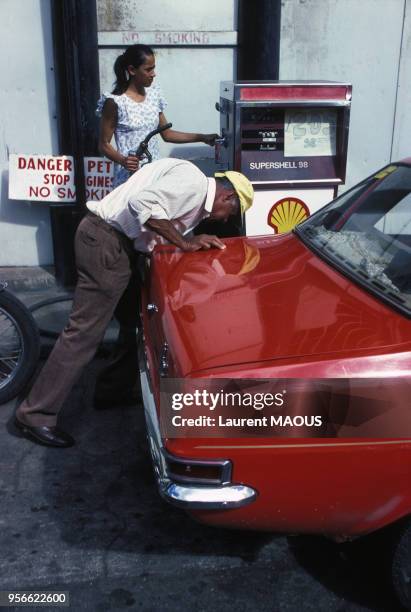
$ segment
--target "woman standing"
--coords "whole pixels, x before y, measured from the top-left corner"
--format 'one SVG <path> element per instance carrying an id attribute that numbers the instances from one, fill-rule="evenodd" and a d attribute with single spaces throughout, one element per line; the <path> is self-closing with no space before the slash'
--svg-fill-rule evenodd
<path id="1" fill-rule="evenodd" d="M 153 84 L 155 73 L 155 59 L 153 50 L 147 45 L 132 45 L 115 60 L 114 69 L 117 79 L 112 94 L 103 94 L 98 103 L 97 112 L 101 117 L 99 148 L 101 153 L 116 163 L 113 185 L 115 187 L 124 182 L 139 166 L 138 157 L 128 155 L 130 151 L 135 150 L 148 133 L 167 122 L 164 112 L 166 102 L 159 87 Z M 203 142 L 212 146 L 218 134 L 187 133 L 169 129 L 160 134 L 164 141 L 177 144 Z M 150 139 L 149 150 L 155 160 L 160 158 L 158 136 Z M 110 144 L 114 133 L 117 150 Z M 143 165 L 147 161 L 143 158 L 139 164 Z"/>

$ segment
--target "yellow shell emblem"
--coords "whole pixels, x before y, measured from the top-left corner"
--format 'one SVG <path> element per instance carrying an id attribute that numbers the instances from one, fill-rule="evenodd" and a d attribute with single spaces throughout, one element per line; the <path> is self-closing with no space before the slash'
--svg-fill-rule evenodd
<path id="1" fill-rule="evenodd" d="M 310 212 L 306 204 L 301 200 L 297 198 L 291 198 L 287 197 L 280 200 L 273 205 L 268 214 L 267 224 L 274 229 L 275 234 L 285 233 L 290 231 L 297 225 L 309 217 Z"/>

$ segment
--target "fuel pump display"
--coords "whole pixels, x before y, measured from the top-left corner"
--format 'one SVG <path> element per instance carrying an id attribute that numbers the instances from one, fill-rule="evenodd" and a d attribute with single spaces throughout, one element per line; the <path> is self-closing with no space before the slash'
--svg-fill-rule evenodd
<path id="1" fill-rule="evenodd" d="M 252 182 L 256 192 L 255 204 L 247 214 L 245 232 L 249 235 L 278 233 L 292 229 L 296 221 L 300 221 L 335 197 L 337 188 L 345 179 L 351 88 L 350 84 L 327 82 L 225 82 L 221 83 L 219 109 L 222 138 L 219 145 L 217 161 L 226 169 L 242 171 Z M 275 211 L 285 219 L 283 224 L 274 224 Z M 274 210 L 275 204 L 279 204 L 279 209 Z"/>
<path id="2" fill-rule="evenodd" d="M 281 170 L 281 180 L 298 180 L 311 179 L 313 171 L 318 179 L 337 178 L 339 173 L 336 167 L 337 110 L 316 108 L 310 110 L 298 109 L 285 109 L 275 112 L 268 108 L 256 109 L 245 108 L 241 110 L 241 126 L 242 171 L 251 179 L 264 180 L 264 174 L 269 181 L 271 177 L 271 170 Z"/>

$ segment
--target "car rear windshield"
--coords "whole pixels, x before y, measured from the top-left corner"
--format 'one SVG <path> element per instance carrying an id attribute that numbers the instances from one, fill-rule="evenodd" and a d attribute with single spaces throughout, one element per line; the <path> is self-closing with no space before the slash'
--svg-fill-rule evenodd
<path id="1" fill-rule="evenodd" d="M 308 219 L 295 230 L 304 242 L 321 256 L 368 289 L 406 314 L 411 314 L 411 167 L 406 165 L 393 164 L 381 170 L 342 195 Z"/>

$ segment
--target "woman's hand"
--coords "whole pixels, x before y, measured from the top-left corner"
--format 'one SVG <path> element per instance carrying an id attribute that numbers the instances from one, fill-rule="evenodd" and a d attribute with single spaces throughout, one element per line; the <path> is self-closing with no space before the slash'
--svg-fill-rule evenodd
<path id="1" fill-rule="evenodd" d="M 215 141 L 218 137 L 219 139 L 221 135 L 213 133 L 215 134 L 204 134 L 202 135 L 202 139 L 201 141 L 210 146 L 214 146 L 215 145 Z"/>
<path id="2" fill-rule="evenodd" d="M 128 155 L 123 157 L 123 160 L 121 164 L 125 169 L 131 173 L 133 173 L 137 171 L 139 167 L 140 159 L 140 158 L 136 156 Z"/>

